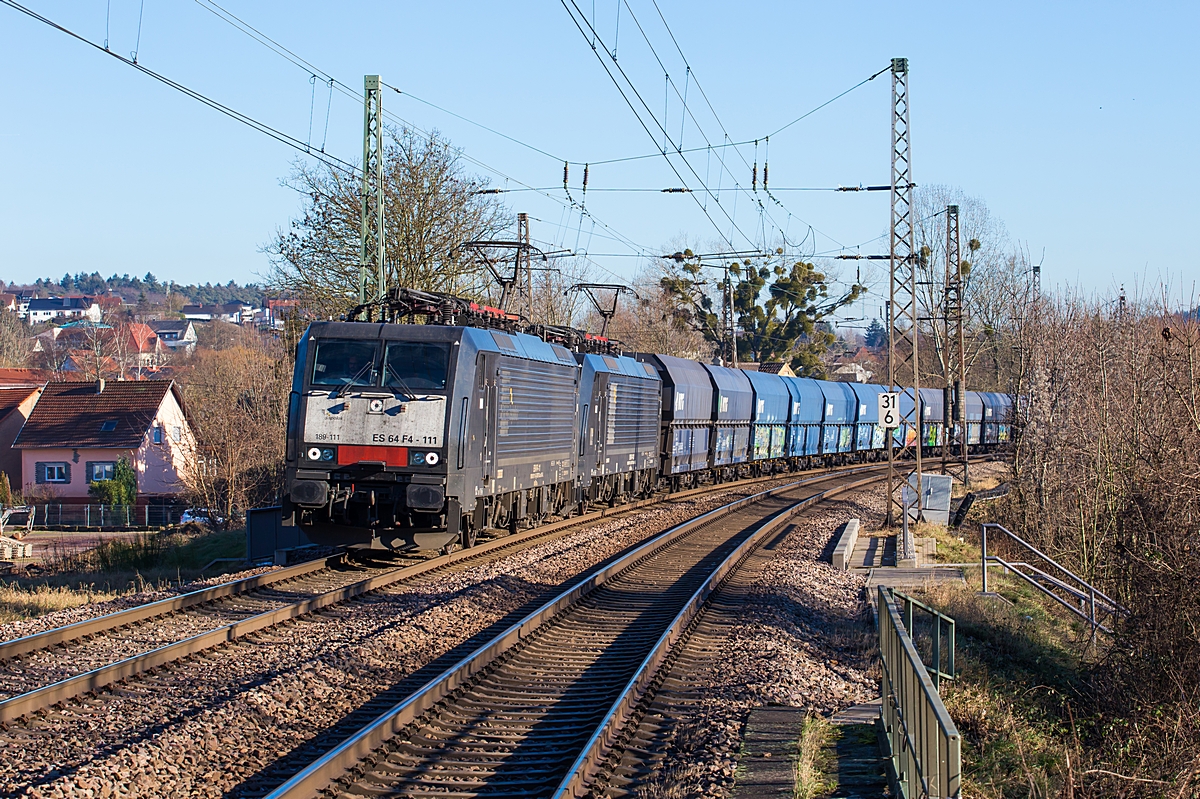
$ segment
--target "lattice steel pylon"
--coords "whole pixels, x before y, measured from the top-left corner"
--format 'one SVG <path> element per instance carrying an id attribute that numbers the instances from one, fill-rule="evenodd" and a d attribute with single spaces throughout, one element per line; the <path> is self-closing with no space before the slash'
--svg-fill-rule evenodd
<path id="1" fill-rule="evenodd" d="M 895 510 L 900 509 L 903 518 L 903 487 L 912 479 L 915 490 L 915 519 L 921 519 L 923 503 L 921 480 L 922 458 L 922 417 L 918 344 L 917 270 L 915 240 L 915 224 L 912 192 L 909 111 L 909 71 L 907 58 L 893 58 L 892 63 L 892 143 L 891 216 L 889 257 L 890 265 L 888 348 L 888 382 L 890 391 L 907 393 L 913 401 L 900 404 L 899 446 L 892 434 L 888 434 L 888 497 L 887 525 L 896 524 Z M 897 549 L 897 560 L 916 560 L 910 536 L 904 536 Z M 905 456 L 910 453 L 914 456 L 910 462 Z"/>
<path id="2" fill-rule="evenodd" d="M 532 263 L 530 247 L 530 238 L 529 219 L 527 213 L 518 213 L 517 240 L 519 244 L 514 254 L 517 260 L 515 273 L 524 296 L 526 317 L 530 323 L 534 322 L 534 303 L 532 273 Z"/>
<path id="3" fill-rule="evenodd" d="M 384 182 L 381 80 L 378 75 L 365 75 L 364 80 L 364 123 L 361 198 L 361 238 L 359 288 L 359 306 L 385 300 L 387 292 L 385 265 Z M 371 309 L 367 313 L 371 319 Z"/>
<path id="4" fill-rule="evenodd" d="M 960 248 L 959 206 L 949 204 L 946 209 L 946 256 L 943 315 L 944 334 L 942 338 L 946 351 L 943 361 L 946 367 L 943 412 L 945 421 L 942 448 L 942 473 L 958 478 L 965 486 L 968 482 L 968 447 L 965 414 L 965 342 L 963 308 L 963 267 Z"/>

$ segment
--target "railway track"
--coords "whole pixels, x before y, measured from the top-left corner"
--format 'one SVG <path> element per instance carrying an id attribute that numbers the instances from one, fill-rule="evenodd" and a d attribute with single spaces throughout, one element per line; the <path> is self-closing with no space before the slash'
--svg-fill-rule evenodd
<path id="1" fill-rule="evenodd" d="M 660 669 L 675 642 L 685 636 L 710 595 L 765 538 L 783 528 L 790 518 L 815 502 L 880 479 L 880 466 L 798 481 L 729 503 L 654 537 L 570 587 L 456 663 L 271 792 L 270 799 L 293 799 L 327 793 L 338 795 L 469 796 L 583 796 L 645 697 L 654 691 Z"/>
<path id="2" fill-rule="evenodd" d="M 600 519 L 632 512 L 662 499 L 651 499 L 571 518 L 482 543 L 473 548 L 430 559 L 402 562 L 354 562 L 341 554 L 234 581 L 13 640 L 0 643 L 0 723 L 6 723 L 135 676 L 318 611 L 324 610 L 395 584 L 452 569 L 461 570 L 502 557 L 515 550 L 565 535 L 577 528 Z M 666 499 L 682 499 L 784 478 L 773 476 L 705 487 L 671 495 Z M 842 473 L 860 471 L 857 466 Z"/>

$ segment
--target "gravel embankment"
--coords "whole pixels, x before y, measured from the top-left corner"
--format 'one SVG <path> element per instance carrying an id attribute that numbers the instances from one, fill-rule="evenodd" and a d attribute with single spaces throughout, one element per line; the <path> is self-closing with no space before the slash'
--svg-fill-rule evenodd
<path id="1" fill-rule="evenodd" d="M 705 497 L 654 506 L 627 517 L 602 521 L 581 531 L 460 573 L 445 573 L 375 593 L 370 597 L 292 623 L 126 684 L 85 703 L 68 703 L 63 709 L 0 733 L 0 795 L 47 797 L 88 796 L 237 796 L 237 789 L 380 692 L 553 587 L 648 536 L 742 495 L 765 490 L 758 484 Z"/>
<path id="2" fill-rule="evenodd" d="M 835 570 L 830 563 L 819 560 L 837 527 L 850 518 L 860 518 L 867 533 L 879 529 L 886 511 L 885 487 L 877 485 L 824 504 L 798 518 L 771 556 L 763 549 L 729 585 L 701 622 L 673 668 L 668 684 L 647 710 L 646 721 L 670 726 L 663 749 L 667 754 L 648 781 L 632 786 L 632 795 L 641 799 L 702 796 L 728 796 L 732 791 L 743 726 L 750 709 L 773 704 L 804 708 L 824 716 L 878 697 L 878 669 L 874 628 L 863 595 L 865 575 Z M 1000 462 L 972 465 L 972 478 L 1005 477 L 1007 466 Z"/>

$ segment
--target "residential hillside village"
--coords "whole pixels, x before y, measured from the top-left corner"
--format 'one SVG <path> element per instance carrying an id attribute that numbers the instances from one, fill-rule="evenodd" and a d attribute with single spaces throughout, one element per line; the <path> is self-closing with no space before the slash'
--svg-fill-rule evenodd
<path id="1" fill-rule="evenodd" d="M 258 401 L 251 412 L 246 403 L 265 386 L 243 386 L 242 380 L 254 380 L 254 363 L 274 366 L 267 388 L 275 395 L 283 372 L 291 371 L 289 336 L 293 339 L 307 322 L 294 299 L 267 296 L 254 285 L 182 286 L 159 282 L 154 276 L 101 278 L 92 274 L 20 285 L 0 283 L 0 505 L 41 502 L 60 506 L 102 504 L 115 496 L 102 485 L 133 471 L 133 492 L 122 501 L 136 508 L 204 502 L 235 513 L 243 503 L 269 500 L 270 475 L 254 474 L 256 459 L 238 451 L 234 442 L 197 432 L 204 419 L 246 413 L 253 418 L 241 419 L 243 436 L 255 436 L 255 422 L 278 426 L 276 449 L 283 444 L 280 403 Z"/>

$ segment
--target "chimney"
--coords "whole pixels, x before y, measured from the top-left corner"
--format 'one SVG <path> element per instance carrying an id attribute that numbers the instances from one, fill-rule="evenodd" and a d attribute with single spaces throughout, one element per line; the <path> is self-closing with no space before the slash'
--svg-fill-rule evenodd
<path id="1" fill-rule="evenodd" d="M 103 393 L 105 386 L 105 378 L 98 378 L 96 386 L 96 392 L 98 395 Z"/>

